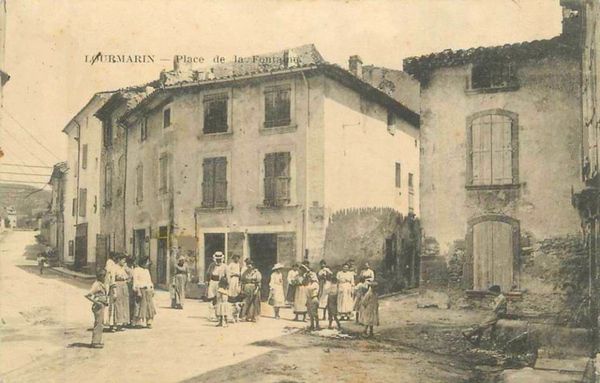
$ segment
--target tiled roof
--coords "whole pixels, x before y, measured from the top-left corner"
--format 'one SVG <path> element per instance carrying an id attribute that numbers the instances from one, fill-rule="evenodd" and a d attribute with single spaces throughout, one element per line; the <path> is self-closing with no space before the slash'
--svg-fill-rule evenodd
<path id="1" fill-rule="evenodd" d="M 563 36 L 558 36 L 551 39 L 545 40 L 537 40 L 491 47 L 483 47 L 455 50 L 448 49 L 438 53 L 434 53 L 418 57 L 410 57 L 405 59 L 403 63 L 403 70 L 419 79 L 423 79 L 433 70 L 444 67 L 460 66 L 470 63 L 491 60 L 506 59 L 514 61 L 533 59 L 540 59 L 545 57 L 567 55 L 572 55 L 578 51 L 578 45 L 572 40 L 568 39 Z"/>

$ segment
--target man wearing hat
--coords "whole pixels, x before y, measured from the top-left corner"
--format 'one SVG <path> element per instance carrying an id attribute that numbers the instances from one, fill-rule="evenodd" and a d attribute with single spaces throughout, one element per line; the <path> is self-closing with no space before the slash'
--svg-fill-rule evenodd
<path id="1" fill-rule="evenodd" d="M 492 329 L 501 318 L 507 314 L 507 298 L 502 294 L 500 285 L 493 285 L 489 287 L 488 292 L 495 296 L 493 309 L 493 313 L 488 316 L 481 324 L 477 325 L 472 329 L 462 333 L 465 338 L 471 343 L 475 345 L 479 345 L 482 336 L 487 329 Z"/>
<path id="2" fill-rule="evenodd" d="M 216 319 L 216 298 L 220 280 L 224 278 L 228 281 L 229 279 L 229 272 L 227 267 L 223 261 L 224 259 L 224 254 L 220 251 L 216 251 L 213 256 L 213 262 L 209 266 L 207 272 L 208 289 L 207 290 L 207 299 L 212 302 L 212 308 L 209 312 L 209 319 Z"/>
<path id="3" fill-rule="evenodd" d="M 261 302 L 261 295 L 260 293 L 262 276 L 260 272 L 255 268 L 252 260 L 248 258 L 245 260 L 246 268 L 241 277 L 242 291 L 244 298 L 244 304 L 242 312 L 242 317 L 244 317 L 246 321 L 255 322 L 260 314 Z"/>

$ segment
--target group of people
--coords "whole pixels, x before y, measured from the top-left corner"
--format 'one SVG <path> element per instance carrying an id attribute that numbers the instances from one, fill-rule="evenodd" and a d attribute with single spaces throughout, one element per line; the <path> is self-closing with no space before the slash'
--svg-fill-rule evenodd
<path id="1" fill-rule="evenodd" d="M 373 336 L 373 326 L 379 325 L 378 310 L 378 299 L 376 289 L 375 273 L 368 263 L 365 263 L 365 267 L 358 273 L 352 261 L 346 262 L 336 274 L 328 267 L 324 259 L 320 263 L 320 269 L 316 272 L 311 269 L 308 261 L 293 265 L 287 276 L 288 288 L 286 295 L 286 300 L 293 308 L 295 322 L 299 320 L 305 321 L 307 314 L 310 319 L 310 329 L 320 329 L 319 320 L 326 320 L 326 315 L 329 322 L 328 328 L 332 328 L 333 321 L 341 328 L 340 320 L 350 320 L 354 312 L 356 322 L 365 326 L 365 334 Z M 319 317 L 319 310 L 322 310 L 322 318 Z M 276 269 L 272 275 L 276 275 Z M 276 276 L 276 280 L 280 278 Z"/>
<path id="2" fill-rule="evenodd" d="M 103 348 L 102 337 L 103 330 L 106 325 L 112 331 L 122 331 L 126 328 L 140 328 L 144 327 L 151 328 L 156 311 L 154 303 L 154 289 L 149 270 L 150 263 L 149 258 L 145 257 L 140 259 L 136 262 L 134 258 L 122 253 L 111 253 L 104 269 L 97 272 L 96 279 L 86 297 L 92 302 L 92 311 L 94 315 L 94 327 L 92 337 L 92 348 Z"/>

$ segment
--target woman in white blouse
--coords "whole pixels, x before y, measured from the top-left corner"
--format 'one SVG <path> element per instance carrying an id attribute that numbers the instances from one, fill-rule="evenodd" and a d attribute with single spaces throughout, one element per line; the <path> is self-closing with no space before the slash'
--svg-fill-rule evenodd
<path id="1" fill-rule="evenodd" d="M 139 266 L 134 269 L 133 274 L 133 289 L 136 295 L 136 299 L 140 302 L 137 306 L 137 311 L 135 314 L 136 325 L 140 327 L 144 321 L 147 328 L 151 328 L 154 316 L 156 315 L 156 311 L 153 300 L 154 294 L 154 288 L 148 268 L 150 263 L 148 258 L 143 258 L 139 260 Z"/>

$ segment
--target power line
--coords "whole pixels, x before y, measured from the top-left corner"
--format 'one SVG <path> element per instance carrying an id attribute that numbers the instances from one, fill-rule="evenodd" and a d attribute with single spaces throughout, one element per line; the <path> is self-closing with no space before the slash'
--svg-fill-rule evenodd
<path id="1" fill-rule="evenodd" d="M 44 166 L 28 165 L 22 164 L 24 165 L 5 163 L 0 163 L 0 166 L 14 166 L 19 167 L 36 168 L 40 168 L 53 169 L 53 167 L 49 166 Z"/>
<path id="2" fill-rule="evenodd" d="M 0 171 L 0 174 L 5 174 L 18 175 L 22 175 L 39 176 L 43 176 L 48 177 L 52 175 L 50 174 L 32 173 L 13 172 L 10 172 Z"/>
<path id="3" fill-rule="evenodd" d="M 49 153 L 53 156 L 58 160 L 60 160 L 60 158 L 56 155 L 41 142 L 27 129 L 14 117 L 10 114 L 6 108 L 2 108 L 2 112 L 3 111 L 23 130 L 37 143 Z"/>
<path id="4" fill-rule="evenodd" d="M 31 171 L 25 167 L 22 166 L 26 166 L 22 159 L 21 158 L 19 154 L 13 153 L 13 155 L 20 164 L 22 164 L 23 165 L 18 168 L 22 171 L 29 171 L 31 174 Z M 12 149 L 8 152 L 11 152 L 12 154 Z M 18 166 L 17 164 L 16 166 Z"/>
<path id="5" fill-rule="evenodd" d="M 10 137 L 19 145 L 32 156 L 43 164 L 48 162 L 43 160 L 34 153 L 28 149 L 25 145 L 20 142 L 19 139 L 14 136 L 9 130 L 2 126 L 0 126 L 0 129 L 4 130 L 8 135 Z"/>
<path id="6" fill-rule="evenodd" d="M 0 184 L 20 183 L 29 184 L 35 183 L 36 184 L 47 184 L 47 182 L 35 181 L 26 181 L 8 180 L 4 180 L 0 179 Z"/>

